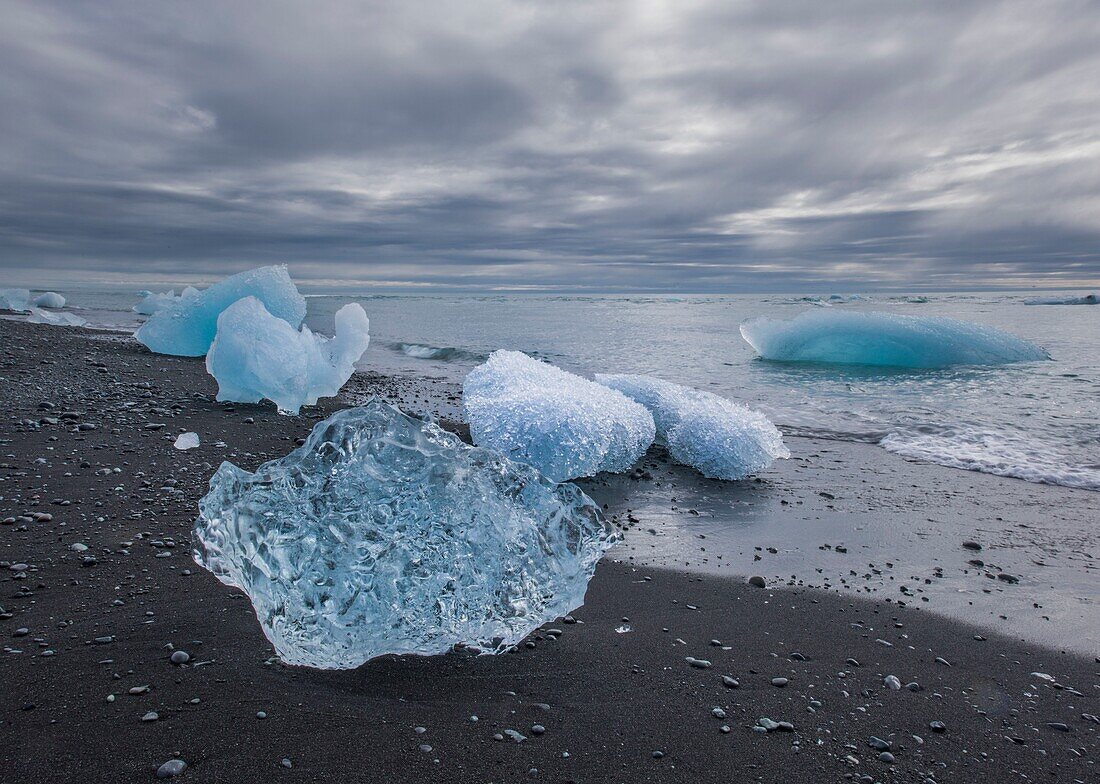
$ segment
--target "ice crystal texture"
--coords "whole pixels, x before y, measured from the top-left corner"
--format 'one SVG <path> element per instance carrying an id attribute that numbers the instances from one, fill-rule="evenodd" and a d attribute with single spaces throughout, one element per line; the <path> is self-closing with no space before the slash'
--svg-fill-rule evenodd
<path id="1" fill-rule="evenodd" d="M 462 642 L 493 654 L 515 645 L 534 629 L 580 606 L 598 560 L 616 536 L 601 518 L 597 506 L 574 485 L 552 483 L 533 468 L 467 444 L 432 423 L 423 422 L 374 399 L 363 406 L 340 411 L 316 426 L 302 447 L 249 473 L 225 461 L 213 476 L 195 525 L 195 560 L 225 583 L 247 592 L 264 631 L 284 662 L 322 668 L 352 668 L 383 654 L 439 654 Z"/>
<path id="2" fill-rule="evenodd" d="M 247 297 L 233 304 L 219 316 L 216 335 L 206 358 L 207 371 L 218 381 L 218 401 L 257 402 L 265 398 L 274 401 L 281 414 L 297 414 L 302 405 L 314 405 L 319 397 L 335 396 L 354 371 L 354 366 L 369 345 L 369 321 L 362 307 L 353 303 L 340 308 L 335 317 L 335 336 L 331 338 L 314 334 L 307 326 L 297 330 L 285 321 L 270 314 L 259 299 Z"/>
<path id="3" fill-rule="evenodd" d="M 740 326 L 741 334 L 760 356 L 769 360 L 852 364 L 917 368 L 938 368 L 954 365 L 981 365 L 1050 359 L 1048 353 L 1032 343 L 996 328 L 944 317 L 911 316 L 874 312 L 852 312 L 832 310 L 804 312 L 788 322 L 761 317 L 747 321 Z"/>
<path id="4" fill-rule="evenodd" d="M 218 316 L 228 307 L 242 298 L 252 296 L 260 300 L 271 314 L 297 329 L 305 318 L 306 303 L 289 276 L 285 266 L 268 266 L 237 274 L 191 296 L 184 296 L 154 312 L 136 333 L 135 337 L 154 352 L 182 356 L 205 356 L 216 333 Z"/>
<path id="5" fill-rule="evenodd" d="M 618 472 L 627 470 L 644 454 L 656 434 L 652 417 L 644 408 L 618 392 L 515 351 L 495 351 L 485 363 L 468 373 L 463 385 L 464 406 L 474 442 L 531 465 L 556 482 L 595 474 L 601 471 Z"/>
<path id="6" fill-rule="evenodd" d="M 767 417 L 737 402 L 706 392 L 641 375 L 608 375 L 596 374 L 596 381 L 619 391 L 647 408 L 653 415 L 659 440 L 665 443 L 671 456 L 680 463 L 692 466 L 708 477 L 729 480 L 741 479 L 766 468 L 776 459 L 791 457 L 779 431 Z"/>

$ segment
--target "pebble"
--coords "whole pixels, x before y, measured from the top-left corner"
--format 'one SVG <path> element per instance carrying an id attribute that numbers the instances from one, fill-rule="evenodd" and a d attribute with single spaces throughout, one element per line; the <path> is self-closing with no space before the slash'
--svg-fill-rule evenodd
<path id="1" fill-rule="evenodd" d="M 929 727 L 933 732 L 942 733 L 946 731 L 946 725 L 941 721 L 936 720 L 929 723 Z"/>
<path id="2" fill-rule="evenodd" d="M 903 687 L 899 679 L 893 675 L 889 675 L 884 678 L 884 684 L 891 690 L 899 690 Z"/>
<path id="3" fill-rule="evenodd" d="M 776 677 L 771 679 L 771 683 L 774 687 L 782 688 L 788 685 L 789 681 L 786 677 Z"/>
<path id="4" fill-rule="evenodd" d="M 185 650 L 176 650 L 171 654 L 170 659 L 171 663 L 178 665 L 187 663 L 191 657 Z"/>
<path id="5" fill-rule="evenodd" d="M 187 766 L 186 762 L 181 759 L 172 759 L 162 764 L 157 770 L 156 774 L 158 779 L 164 779 L 174 777 L 183 772 Z"/>
<path id="6" fill-rule="evenodd" d="M 723 675 L 722 678 L 723 685 L 728 688 L 737 688 L 740 686 L 739 681 L 732 677 L 728 675 Z"/>
<path id="7" fill-rule="evenodd" d="M 761 576 L 755 575 L 748 578 L 748 584 L 759 588 L 766 588 L 766 580 Z"/>
<path id="8" fill-rule="evenodd" d="M 707 660 L 697 659 L 690 657 L 685 657 L 685 661 L 687 661 L 692 668 L 705 669 L 712 667 L 712 663 Z"/>

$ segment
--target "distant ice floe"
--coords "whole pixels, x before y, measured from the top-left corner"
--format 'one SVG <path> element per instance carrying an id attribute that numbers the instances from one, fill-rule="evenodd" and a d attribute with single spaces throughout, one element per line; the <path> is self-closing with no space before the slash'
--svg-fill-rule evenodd
<path id="1" fill-rule="evenodd" d="M 1095 293 L 1085 294 L 1086 295 L 1076 296 L 1037 297 L 1028 298 L 1024 300 L 1024 305 L 1093 305 L 1100 304 L 1100 295 Z"/>
<path id="2" fill-rule="evenodd" d="M 331 339 L 314 333 L 305 325 L 298 330 L 286 321 L 271 314 L 259 299 L 249 295 L 226 308 L 217 319 L 216 334 L 206 358 L 207 371 L 218 381 L 218 401 L 257 402 L 265 398 L 274 401 L 281 414 L 297 414 L 302 405 L 314 405 L 319 397 L 335 396 L 354 371 L 354 366 L 369 346 L 369 321 L 362 307 L 354 303 L 343 306 L 335 315 L 335 336 Z"/>
<path id="3" fill-rule="evenodd" d="M 495 351 L 486 362 L 468 373 L 463 385 L 464 405 L 474 443 L 492 448 L 508 457 L 532 465 L 549 478 L 559 482 L 604 471 L 619 472 L 627 470 L 644 454 L 656 435 L 653 417 L 645 408 L 619 392 L 534 359 L 519 351 Z"/>
<path id="4" fill-rule="evenodd" d="M 284 663 L 321 668 L 353 668 L 384 654 L 442 655 L 461 643 L 493 655 L 515 646 L 533 630 L 581 606 L 598 561 L 619 536 L 601 517 L 598 506 L 575 485 L 553 483 L 531 466 L 467 444 L 436 425 L 410 417 L 394 407 L 374 399 L 362 407 L 346 409 L 317 424 L 303 446 L 250 472 L 225 461 L 214 475 L 194 526 L 195 560 L 226 584 L 246 592 L 265 634 Z"/>
<path id="5" fill-rule="evenodd" d="M 666 444 L 670 454 L 677 461 L 695 468 L 707 477 L 726 480 L 739 480 L 767 468 L 775 459 L 791 457 L 780 432 L 766 416 L 734 401 L 706 392 L 641 375 L 612 375 L 596 374 L 596 381 L 622 393 L 646 407 L 655 420 L 657 438 Z"/>
<path id="6" fill-rule="evenodd" d="M 27 318 L 28 323 L 43 324 L 58 326 L 80 327 L 84 326 L 88 323 L 86 319 L 73 313 L 63 312 L 52 312 L 35 307 L 30 308 L 30 314 Z"/>
<path id="7" fill-rule="evenodd" d="M 205 356 L 214 339 L 219 315 L 232 304 L 243 298 L 251 296 L 261 301 L 269 313 L 297 330 L 306 316 L 306 302 L 292 281 L 285 265 L 258 268 L 229 277 L 193 295 L 181 297 L 156 310 L 135 334 L 137 340 L 156 353 L 184 356 Z"/>
<path id="8" fill-rule="evenodd" d="M 173 289 L 167 292 L 157 293 L 146 290 L 139 292 L 138 296 L 142 298 L 132 309 L 136 314 L 151 315 L 182 300 L 190 298 L 200 293 L 197 288 L 187 286 L 178 297 Z"/>
<path id="9" fill-rule="evenodd" d="M 468 360 L 483 361 L 487 358 L 485 354 L 481 354 L 456 347 L 442 347 L 413 343 L 402 343 L 387 344 L 389 348 L 412 358 L 448 362 Z"/>
<path id="10" fill-rule="evenodd" d="M 12 311 L 23 312 L 29 310 L 30 305 L 31 293 L 28 289 L 10 288 L 5 289 L 0 289 L 0 309 L 4 309 Z"/>
<path id="11" fill-rule="evenodd" d="M 943 317 L 910 316 L 875 312 L 865 313 L 832 310 L 805 312 L 788 321 L 760 317 L 741 323 L 740 333 L 762 358 L 779 361 L 854 364 L 911 368 L 940 368 L 952 365 L 981 365 L 1051 359 L 1047 352 L 1034 344 L 996 328 Z"/>
<path id="12" fill-rule="evenodd" d="M 57 309 L 65 307 L 66 302 L 66 298 L 57 292 L 48 291 L 38 295 L 34 298 L 33 303 L 36 307 L 43 308 Z"/>
<path id="13" fill-rule="evenodd" d="M 197 433 L 193 432 L 186 432 L 178 435 L 173 444 L 176 449 L 184 451 L 196 448 L 200 446 L 200 439 Z"/>

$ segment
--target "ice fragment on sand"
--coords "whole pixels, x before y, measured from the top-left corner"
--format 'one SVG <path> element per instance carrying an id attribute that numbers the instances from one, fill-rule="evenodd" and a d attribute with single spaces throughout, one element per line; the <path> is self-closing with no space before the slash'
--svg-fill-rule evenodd
<path id="1" fill-rule="evenodd" d="M 87 324 L 87 320 L 77 315 L 66 312 L 60 312 L 56 313 L 44 310 L 33 306 L 30 310 L 30 314 L 27 318 L 27 322 L 39 324 L 47 324 L 57 326 L 83 326 Z"/>
<path id="2" fill-rule="evenodd" d="M 156 311 L 135 334 L 136 338 L 154 352 L 184 356 L 202 356 L 206 354 L 216 333 L 218 316 L 233 303 L 245 297 L 253 296 L 262 302 L 270 314 L 286 322 L 296 330 L 301 324 L 306 314 L 306 303 L 289 276 L 286 267 L 281 265 L 258 268 L 229 277 L 194 295 L 183 297 Z"/>
<path id="3" fill-rule="evenodd" d="M 533 468 L 463 442 L 434 424 L 420 421 L 379 400 L 341 411 L 316 426 L 302 447 L 249 473 L 227 462 L 214 474 L 195 525 L 195 560 L 225 583 L 247 592 L 265 633 L 285 662 L 324 668 L 353 668 L 380 654 L 438 654 L 461 642 L 494 654 L 516 644 L 535 628 L 580 606 L 598 560 L 617 536 L 600 518 L 597 506 L 574 485 L 552 483 Z"/>
<path id="4" fill-rule="evenodd" d="M 143 298 L 131 309 L 137 314 L 150 315 L 182 300 L 191 298 L 200 293 L 198 289 L 189 286 L 184 289 L 180 295 L 176 297 L 174 289 L 161 293 L 155 293 L 147 290 L 139 292 L 138 296 Z"/>
<path id="5" fill-rule="evenodd" d="M 862 313 L 832 310 L 804 312 L 788 322 L 762 317 L 741 323 L 740 333 L 761 357 L 771 360 L 855 364 L 917 368 L 937 368 L 959 364 L 977 365 L 1050 359 L 1049 354 L 1036 345 L 996 328 L 943 317 L 910 316 L 873 312 Z"/>
<path id="6" fill-rule="evenodd" d="M 531 465 L 556 482 L 595 474 L 601 471 L 618 472 L 629 469 L 645 452 L 653 440 L 655 430 L 652 416 L 641 406 L 615 391 L 515 351 L 498 351 L 467 375 L 463 385 L 463 402 L 474 442 Z"/>
<path id="7" fill-rule="evenodd" d="M 642 375 L 610 375 L 596 374 L 596 381 L 617 390 L 646 407 L 653 414 L 658 439 L 666 444 L 670 454 L 677 461 L 695 468 L 708 477 L 729 480 L 740 479 L 766 468 L 776 459 L 791 457 L 780 433 L 767 417 L 741 404 L 716 395 Z"/>
<path id="8" fill-rule="evenodd" d="M 297 414 L 301 406 L 315 404 L 319 397 L 335 396 L 353 373 L 355 365 L 369 345 L 369 321 L 362 307 L 353 303 L 340 308 L 335 317 L 335 335 L 332 339 L 312 333 L 305 325 L 299 331 L 285 321 L 270 314 L 259 299 L 247 297 L 231 305 L 218 318 L 216 335 L 206 359 L 207 370 L 219 382 L 218 401 L 257 402 L 265 398 L 275 402 L 280 413 Z"/>
<path id="9" fill-rule="evenodd" d="M 174 446 L 177 449 L 183 451 L 196 448 L 200 445 L 200 439 L 196 432 L 186 432 L 181 434 L 175 439 Z"/>
<path id="10" fill-rule="evenodd" d="M 0 309 L 4 309 L 14 311 L 27 311 L 29 308 L 29 303 L 31 296 L 29 289 L 7 288 L 9 289 L 0 289 Z"/>
<path id="11" fill-rule="evenodd" d="M 33 303 L 36 307 L 56 309 L 64 307 L 66 303 L 65 297 L 58 293 L 52 291 L 43 293 L 34 298 Z"/>

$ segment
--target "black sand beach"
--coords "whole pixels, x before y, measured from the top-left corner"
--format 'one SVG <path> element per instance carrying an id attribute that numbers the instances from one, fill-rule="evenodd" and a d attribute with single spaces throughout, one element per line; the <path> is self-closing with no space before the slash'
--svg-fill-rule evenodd
<path id="1" fill-rule="evenodd" d="M 600 566 L 583 607 L 503 656 L 385 657 L 348 673 L 288 667 L 277 662 L 246 600 L 190 561 L 190 528 L 209 476 L 223 458 L 248 468 L 289 451 L 319 417 L 375 393 L 414 411 L 454 412 L 458 393 L 425 380 L 359 375 L 337 399 L 292 418 L 277 416 L 271 406 L 221 405 L 200 361 L 152 355 L 128 337 L 0 321 L 0 639 L 1 781 L 153 781 L 159 765 L 175 757 L 188 764 L 177 780 L 204 782 L 856 782 L 1095 782 L 1100 720 L 1100 676 L 1094 606 L 1096 494 L 913 464 L 869 446 L 788 438 L 794 457 L 756 482 L 711 483 L 669 464 L 654 449 L 636 474 L 581 483 L 628 535 Z M 171 444 L 179 431 L 197 431 L 203 446 L 183 453 Z M 746 583 L 749 574 L 767 578 L 765 589 Z M 178 649 L 190 655 L 185 665 L 169 661 Z"/>

